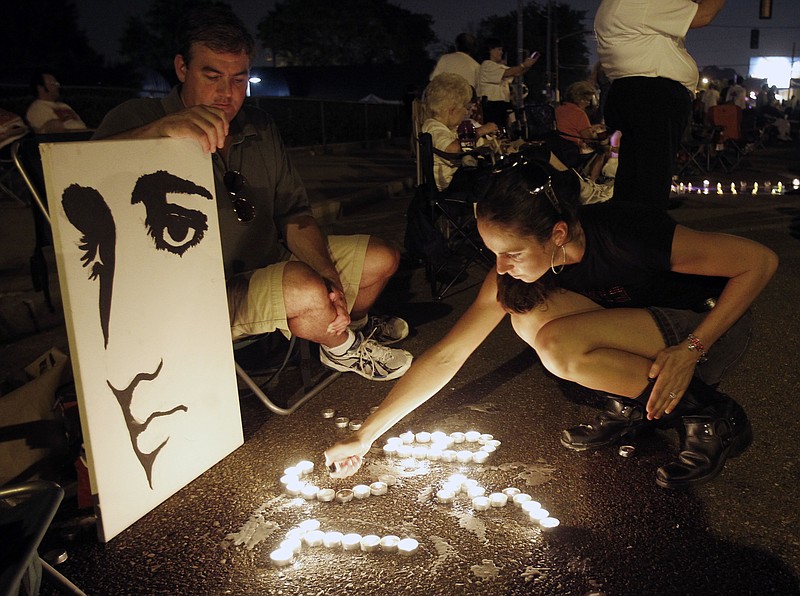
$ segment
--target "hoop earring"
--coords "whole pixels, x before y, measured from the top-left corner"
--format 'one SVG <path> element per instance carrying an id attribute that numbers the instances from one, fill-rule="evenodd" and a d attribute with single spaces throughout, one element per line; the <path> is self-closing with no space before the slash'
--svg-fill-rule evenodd
<path id="1" fill-rule="evenodd" d="M 566 264 L 567 259 L 566 250 L 566 243 L 559 246 L 556 246 L 551 254 L 551 263 L 550 268 L 554 275 L 560 274 L 563 270 Z M 556 269 L 555 260 L 555 255 L 558 248 L 561 248 L 562 254 L 562 263 Z"/>

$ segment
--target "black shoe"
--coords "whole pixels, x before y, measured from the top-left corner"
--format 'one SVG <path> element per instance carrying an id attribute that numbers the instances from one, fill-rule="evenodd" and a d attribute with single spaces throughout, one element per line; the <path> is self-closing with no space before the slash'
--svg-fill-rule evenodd
<path id="1" fill-rule="evenodd" d="M 721 472 L 727 459 L 738 456 L 748 448 L 752 440 L 752 428 L 744 410 L 732 399 L 721 394 L 726 399 L 715 406 L 713 415 L 696 415 L 683 417 L 685 436 L 683 448 L 677 460 L 659 468 L 656 475 L 656 483 L 663 488 L 682 488 L 707 482 L 718 476 Z"/>
<path id="2" fill-rule="evenodd" d="M 592 423 L 584 424 L 562 431 L 561 444 L 566 448 L 577 451 L 581 451 L 598 448 L 613 444 L 624 437 L 632 437 L 645 430 L 649 430 L 656 427 L 651 421 L 647 420 L 645 406 L 633 400 L 625 398 L 607 397 L 605 410 L 598 415 Z"/>

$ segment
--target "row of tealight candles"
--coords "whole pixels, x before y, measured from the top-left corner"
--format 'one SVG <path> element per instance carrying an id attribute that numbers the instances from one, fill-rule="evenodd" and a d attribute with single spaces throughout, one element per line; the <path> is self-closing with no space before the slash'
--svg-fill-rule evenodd
<path id="1" fill-rule="evenodd" d="M 743 194 L 760 195 L 758 194 L 777 195 L 783 195 L 786 189 L 780 180 L 774 186 L 771 181 L 766 181 L 760 186 L 758 182 L 754 182 L 750 187 L 746 181 L 741 181 L 738 186 L 732 181 L 727 192 L 732 195 Z M 670 187 L 672 192 L 679 195 L 696 194 L 706 195 L 713 194 L 721 195 L 726 194 L 725 189 L 722 183 L 716 183 L 713 187 L 709 180 L 704 180 L 702 184 L 696 186 L 691 183 L 682 183 L 674 184 Z M 800 187 L 800 179 L 794 179 L 792 183 L 793 190 L 797 191 Z"/>
<path id="2" fill-rule="evenodd" d="M 510 502 L 524 512 L 530 520 L 538 524 L 542 530 L 550 530 L 557 527 L 560 523 L 558 519 L 554 517 L 527 493 L 522 493 L 520 489 L 512 487 L 505 488 L 500 492 L 493 492 L 486 496 L 486 489 L 479 484 L 477 480 L 469 478 L 462 474 L 452 474 L 442 485 L 436 494 L 437 501 L 443 504 L 453 504 L 460 493 L 470 499 L 473 511 L 485 511 L 491 508 L 499 508 L 504 507 Z"/>
<path id="3" fill-rule="evenodd" d="M 354 499 L 362 499 L 372 496 L 381 496 L 387 494 L 389 486 L 393 486 L 396 482 L 396 477 L 390 474 L 382 474 L 378 476 L 378 480 L 368 485 L 362 484 L 355 485 L 350 489 L 341 489 L 337 491 L 331 488 L 322 488 L 311 482 L 302 479 L 314 470 L 313 462 L 303 460 L 285 470 L 280 480 L 286 494 L 295 497 L 301 497 L 308 501 L 316 500 L 323 502 L 331 502 L 346 503 Z"/>
<path id="4" fill-rule="evenodd" d="M 286 537 L 270 555 L 270 559 L 273 565 L 280 567 L 288 565 L 293 562 L 296 555 L 304 548 L 322 547 L 347 551 L 375 552 L 380 550 L 389 553 L 398 553 L 406 556 L 416 554 L 419 544 L 416 539 L 408 537 L 402 539 L 395 535 L 380 536 L 372 534 L 362 535 L 358 533 L 342 533 L 338 531 L 320 531 L 320 522 L 315 519 L 309 519 L 302 522 L 296 527 L 287 532 Z"/>
<path id="5" fill-rule="evenodd" d="M 489 457 L 502 443 L 498 440 L 494 439 L 493 435 L 475 431 L 446 433 L 439 431 L 431 433 L 423 431 L 415 433 L 408 430 L 397 437 L 390 437 L 383 446 L 384 455 L 436 461 L 466 463 L 485 463 Z M 475 446 L 475 450 L 466 448 Z"/>

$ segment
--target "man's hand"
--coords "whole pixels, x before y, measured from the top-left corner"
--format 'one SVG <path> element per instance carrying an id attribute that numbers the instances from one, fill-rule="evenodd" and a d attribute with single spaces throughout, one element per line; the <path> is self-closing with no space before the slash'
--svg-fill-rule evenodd
<path id="1" fill-rule="evenodd" d="M 326 278 L 325 282 L 328 289 L 328 297 L 335 310 L 336 314 L 334 319 L 327 328 L 327 332 L 331 334 L 338 335 L 346 331 L 347 327 L 351 321 L 343 291 L 340 286 L 336 284 L 332 281 Z"/>
<path id="2" fill-rule="evenodd" d="M 229 125 L 222 110 L 208 106 L 199 105 L 165 116 L 152 124 L 155 128 L 156 136 L 175 138 L 188 138 L 196 140 L 206 153 L 211 153 L 223 147 L 229 130 Z"/>

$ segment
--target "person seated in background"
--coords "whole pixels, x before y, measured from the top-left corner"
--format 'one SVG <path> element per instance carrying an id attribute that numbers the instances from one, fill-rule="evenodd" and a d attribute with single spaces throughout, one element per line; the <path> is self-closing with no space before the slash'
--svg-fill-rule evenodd
<path id="1" fill-rule="evenodd" d="M 281 330 L 320 344 L 320 362 L 336 371 L 356 373 L 370 380 L 383 381 L 398 378 L 411 366 L 411 353 L 387 346 L 408 337 L 409 325 L 399 317 L 370 315 L 369 311 L 400 264 L 399 249 L 371 235 L 325 236 L 313 216 L 306 190 L 292 165 L 273 119 L 260 109 L 244 104 L 255 43 L 245 25 L 229 8 L 217 6 L 192 8 L 181 20 L 177 34 L 178 52 L 172 60 L 179 83 L 167 97 L 132 99 L 109 111 L 92 138 L 99 139 L 135 139 L 182 138 L 194 141 L 211 156 L 233 339 Z"/>
<path id="2" fill-rule="evenodd" d="M 428 80 L 432 80 L 438 75 L 444 73 L 452 73 L 460 75 L 466 79 L 473 89 L 477 89 L 478 75 L 480 66 L 473 56 L 477 43 L 475 36 L 470 33 L 461 33 L 456 37 L 455 44 L 456 51 L 451 53 L 443 54 L 438 60 Z"/>
<path id="3" fill-rule="evenodd" d="M 431 134 L 434 149 L 446 153 L 457 154 L 462 152 L 463 148 L 459 139 L 457 130 L 462 121 L 469 120 L 474 107 L 472 87 L 464 77 L 453 73 L 443 73 L 434 77 L 423 92 L 423 102 L 425 113 L 425 119 L 422 126 L 422 132 Z M 448 159 L 434 153 L 434 173 L 438 190 L 472 190 L 476 181 L 474 170 L 460 168 L 460 162 Z M 475 145 L 479 147 L 485 145 L 487 135 L 497 132 L 498 128 L 494 121 L 475 127 Z"/>
<path id="4" fill-rule="evenodd" d="M 87 126 L 74 110 L 67 104 L 60 101 L 61 91 L 61 85 L 50 70 L 41 69 L 34 72 L 31 78 L 30 85 L 31 92 L 36 98 L 29 107 L 26 113 L 26 119 L 36 134 L 65 132 L 80 130 L 86 130 Z"/>
<path id="5" fill-rule="evenodd" d="M 602 124 L 592 124 L 586 110 L 592 105 L 596 96 L 596 90 L 589 82 L 579 81 L 569 86 L 565 94 L 564 102 L 556 108 L 555 113 L 558 131 L 566 143 L 560 143 L 559 150 L 555 151 L 558 157 L 569 167 L 583 170 L 587 178 L 595 182 L 599 176 L 608 156 L 608 144 L 601 144 L 607 140 L 606 127 Z"/>

